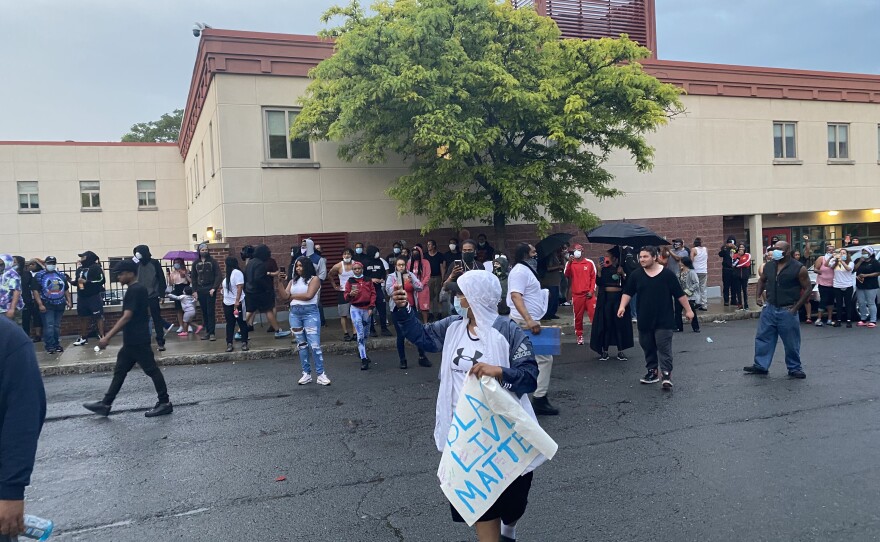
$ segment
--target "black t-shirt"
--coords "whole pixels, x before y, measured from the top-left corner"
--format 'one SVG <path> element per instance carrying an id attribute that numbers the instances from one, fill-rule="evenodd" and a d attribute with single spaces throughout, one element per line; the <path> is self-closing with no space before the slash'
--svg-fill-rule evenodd
<path id="1" fill-rule="evenodd" d="M 365 261 L 364 265 L 364 274 L 366 278 L 373 279 L 380 279 L 384 281 L 387 275 L 385 267 L 380 259 L 373 259 Z"/>
<path id="2" fill-rule="evenodd" d="M 424 257 L 430 264 L 431 273 L 431 277 L 439 277 L 442 275 L 441 270 L 441 264 L 445 262 L 445 258 L 443 253 L 438 252 L 432 256 L 425 251 Z"/>
<path id="3" fill-rule="evenodd" d="M 733 267 L 731 251 L 728 247 L 723 247 L 718 254 L 722 259 L 722 269 L 732 269 Z"/>
<path id="4" fill-rule="evenodd" d="M 628 276 L 624 288 L 624 293 L 631 296 L 638 294 L 637 303 L 638 327 L 639 331 L 651 331 L 659 329 L 676 329 L 674 318 L 674 303 L 678 303 L 677 299 L 685 295 L 677 277 L 673 272 L 665 268 L 655 277 L 648 276 L 644 269 L 640 268 Z"/>
<path id="5" fill-rule="evenodd" d="M 148 293 L 146 288 L 138 282 L 136 282 L 128 286 L 126 293 L 123 300 L 123 311 L 131 310 L 133 314 L 131 320 L 123 327 L 123 345 L 134 345 L 149 344 L 151 340 L 148 322 Z"/>
<path id="6" fill-rule="evenodd" d="M 89 297 L 101 293 L 104 289 L 104 278 L 103 271 L 100 265 L 96 263 L 88 267 L 82 266 L 77 269 L 75 281 L 76 283 L 78 296 Z M 79 285 L 79 279 L 85 280 L 85 285 L 82 289 Z"/>
<path id="7" fill-rule="evenodd" d="M 880 272 L 880 263 L 874 258 L 863 262 L 855 272 L 857 274 L 870 274 Z M 865 278 L 863 282 L 856 281 L 856 285 L 857 289 L 865 289 L 867 290 L 880 288 L 880 279 L 877 277 L 871 277 L 869 278 Z"/>

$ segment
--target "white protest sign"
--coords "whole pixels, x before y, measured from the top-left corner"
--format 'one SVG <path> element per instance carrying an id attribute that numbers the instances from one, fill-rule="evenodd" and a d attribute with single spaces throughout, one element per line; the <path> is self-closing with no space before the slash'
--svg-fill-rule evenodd
<path id="1" fill-rule="evenodd" d="M 525 410 L 517 399 L 494 379 L 484 376 L 481 381 L 469 375 L 458 400 L 438 470 L 438 477 L 444 494 L 471 527 L 492 505 L 509 485 L 542 453 L 549 460 L 555 455 L 558 446 Z"/>

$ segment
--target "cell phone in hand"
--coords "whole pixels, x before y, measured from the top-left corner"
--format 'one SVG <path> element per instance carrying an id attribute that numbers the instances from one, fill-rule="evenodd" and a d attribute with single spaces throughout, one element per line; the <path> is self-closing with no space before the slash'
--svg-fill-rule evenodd
<path id="1" fill-rule="evenodd" d="M 463 261 L 461 260 L 454 260 L 454 267 L 459 267 L 463 268 Z"/>

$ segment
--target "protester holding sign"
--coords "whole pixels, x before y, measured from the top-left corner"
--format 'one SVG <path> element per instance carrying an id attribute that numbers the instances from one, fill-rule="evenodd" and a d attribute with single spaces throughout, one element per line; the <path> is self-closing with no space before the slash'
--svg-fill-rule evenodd
<path id="1" fill-rule="evenodd" d="M 503 441 L 500 437 L 502 429 L 520 427 L 510 422 L 517 417 L 528 419 L 531 428 L 539 427 L 527 394 L 534 391 L 537 385 L 538 368 L 530 341 L 520 327 L 509 319 L 498 315 L 497 309 L 501 296 L 501 284 L 494 274 L 484 271 L 474 271 L 462 274 L 455 283 L 447 286 L 454 296 L 455 315 L 423 326 L 416 317 L 417 311 L 408 304 L 406 290 L 395 287 L 393 298 L 396 307 L 392 315 L 408 340 L 428 352 L 442 352 L 434 437 L 439 452 L 459 439 L 460 434 L 475 423 L 463 424 L 454 414 L 466 387 L 475 385 L 471 375 L 478 379 L 485 376 L 495 379 L 517 405 L 513 415 L 507 411 L 495 425 L 495 432 L 480 432 L 463 442 L 479 444 L 480 467 L 475 467 L 472 454 L 467 465 L 460 465 L 464 471 L 480 476 L 478 485 L 466 479 L 463 489 L 452 492 L 460 498 L 451 499 L 453 521 L 474 524 L 479 540 L 515 540 L 515 524 L 525 512 L 534 469 L 547 458 L 534 452 L 534 447 L 524 440 L 521 432 Z M 511 464 L 527 455 L 497 452 L 507 445 L 533 451 L 534 460 Z M 485 403 L 468 396 L 469 407 L 478 405 L 484 423 L 497 417 Z M 496 453 L 505 465 L 493 463 Z M 444 466 L 437 472 L 443 483 Z M 509 445 L 515 438 L 518 445 Z M 502 475 L 518 471 L 516 475 Z"/>

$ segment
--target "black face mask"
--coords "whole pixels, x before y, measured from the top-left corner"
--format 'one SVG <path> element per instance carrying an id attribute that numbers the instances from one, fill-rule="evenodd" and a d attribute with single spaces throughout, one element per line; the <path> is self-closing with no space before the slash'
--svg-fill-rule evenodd
<path id="1" fill-rule="evenodd" d="M 464 263 L 469 264 L 469 265 L 474 263 L 475 259 L 475 253 L 471 252 L 465 252 L 467 253 L 462 253 L 462 259 Z"/>

